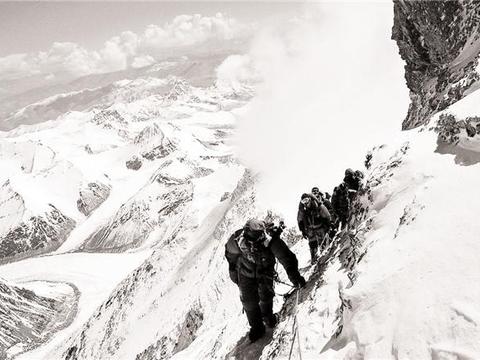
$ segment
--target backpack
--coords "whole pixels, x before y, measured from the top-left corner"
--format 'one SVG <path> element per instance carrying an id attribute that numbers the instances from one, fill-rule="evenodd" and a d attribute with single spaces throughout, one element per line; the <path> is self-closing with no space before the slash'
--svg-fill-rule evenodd
<path id="1" fill-rule="evenodd" d="M 349 206 L 349 202 L 348 191 L 347 187 L 345 183 L 342 183 L 334 189 L 332 196 L 332 200 L 331 205 L 332 203 L 333 208 L 337 214 L 343 214 L 347 212 L 348 212 Z"/>
<path id="2" fill-rule="evenodd" d="M 314 208 L 310 210 L 307 210 L 307 214 L 314 217 L 309 220 L 313 223 L 309 225 L 311 225 L 315 222 L 313 218 L 316 218 L 320 220 L 320 222 L 326 225 L 330 225 L 331 219 L 331 215 L 329 211 L 323 203 L 323 202 L 319 201 L 312 196 L 312 200 L 314 204 Z"/>

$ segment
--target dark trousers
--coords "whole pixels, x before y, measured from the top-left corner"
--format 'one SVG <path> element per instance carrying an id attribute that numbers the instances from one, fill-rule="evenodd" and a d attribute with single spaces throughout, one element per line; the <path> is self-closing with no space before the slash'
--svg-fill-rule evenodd
<path id="1" fill-rule="evenodd" d="M 326 233 L 326 229 L 322 227 L 317 227 L 319 228 L 309 229 L 307 232 L 307 238 L 308 238 L 311 257 L 312 262 L 317 260 L 318 254 L 317 256 L 318 251 L 318 248 L 321 247 L 320 251 L 323 251 L 326 245 L 325 240 Z"/>
<path id="2" fill-rule="evenodd" d="M 273 315 L 273 300 L 275 293 L 274 294 L 273 278 L 263 277 L 251 278 L 241 275 L 240 273 L 238 286 L 239 286 L 241 302 L 246 313 L 249 324 L 253 328 L 260 328 L 264 326 L 262 318 L 271 318 Z"/>

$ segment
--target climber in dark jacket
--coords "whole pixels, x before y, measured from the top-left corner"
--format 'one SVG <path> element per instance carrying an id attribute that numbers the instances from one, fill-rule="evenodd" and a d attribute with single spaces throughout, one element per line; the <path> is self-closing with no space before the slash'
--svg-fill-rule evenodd
<path id="1" fill-rule="evenodd" d="M 325 245 L 326 236 L 331 226 L 331 216 L 327 208 L 313 195 L 304 193 L 302 194 L 297 215 L 298 226 L 304 238 L 308 239 L 309 243 L 311 258 L 311 262 L 314 263 L 317 259 L 318 255 L 317 254 L 319 246 L 324 247 Z"/>
<path id="2" fill-rule="evenodd" d="M 335 188 L 332 195 L 332 205 L 339 222 L 341 222 L 343 228 L 348 222 L 350 210 L 350 201 L 349 190 L 345 182 L 343 182 Z"/>
<path id="3" fill-rule="evenodd" d="M 277 319 L 273 312 L 274 284 L 275 268 L 276 258 L 283 265 L 290 280 L 295 287 L 304 287 L 305 279 L 299 274 L 297 257 L 283 241 L 280 236 L 281 231 L 266 231 L 264 221 L 253 219 L 248 221 L 243 228 L 236 231 L 227 241 L 225 255 L 228 260 L 230 279 L 239 286 L 240 298 L 250 326 L 249 338 L 253 343 L 265 334 L 265 324 L 270 327 L 275 327 Z"/>
<path id="4" fill-rule="evenodd" d="M 313 187 L 311 191 L 312 195 L 314 195 L 316 199 L 326 207 L 331 217 L 330 226 L 328 230 L 328 233 L 331 239 L 334 235 L 338 224 L 338 220 L 336 216 L 332 205 L 330 201 L 331 196 L 327 191 L 324 195 L 324 193 L 320 192 L 318 187 Z"/>
<path id="5" fill-rule="evenodd" d="M 318 187 L 313 187 L 311 191 L 312 195 L 314 195 L 316 199 L 326 207 L 330 214 L 332 219 L 331 220 L 332 224 L 335 221 L 334 216 L 334 212 L 333 207 L 329 199 L 331 198 L 328 192 L 324 194 L 325 193 L 320 192 Z"/>
<path id="6" fill-rule="evenodd" d="M 348 188 L 351 192 L 355 192 L 359 191 L 362 185 L 362 181 L 364 177 L 364 175 L 361 171 L 357 170 L 358 171 L 353 171 L 353 170 L 349 168 L 345 170 L 345 171 L 344 183 L 346 184 Z"/>

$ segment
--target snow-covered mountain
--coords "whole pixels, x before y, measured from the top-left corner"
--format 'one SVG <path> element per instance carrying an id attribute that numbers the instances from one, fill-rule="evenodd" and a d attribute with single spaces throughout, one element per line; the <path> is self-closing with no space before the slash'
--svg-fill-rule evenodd
<path id="1" fill-rule="evenodd" d="M 476 206 L 480 157 L 480 97 L 476 68 L 479 50 L 476 39 L 478 8 L 474 2 L 460 1 L 430 3 L 395 1 L 394 37 L 406 62 L 406 77 L 413 101 L 404 128 L 420 127 L 402 132 L 384 144 L 374 144 L 366 157 L 364 187 L 356 201 L 348 231 L 339 232 L 316 266 L 310 266 L 308 246 L 291 222 L 284 235 L 299 260 L 301 271 L 308 281 L 306 287 L 284 299 L 289 285 L 277 283 L 274 309 L 281 316 L 278 326 L 255 345 L 246 342 L 247 322 L 242 310 L 237 287 L 229 280 L 223 247 L 230 235 L 252 216 L 277 220 L 287 209 L 273 209 L 261 199 L 260 175 L 244 167 L 236 157 L 232 140 L 238 120 L 257 93 L 253 84 L 246 82 L 230 87 L 211 82 L 201 83 L 174 71 L 174 65 L 156 64 L 131 78 L 113 80 L 93 89 L 80 87 L 62 95 L 55 93 L 26 105 L 18 113 L 41 114 L 42 122 L 17 127 L 1 135 L 0 242 L 0 274 L 9 284 L 0 284 L 0 298 L 8 299 L 8 310 L 0 309 L 1 321 L 9 324 L 8 332 L 0 333 L 0 358 L 34 359 L 286 359 L 291 357 L 309 359 L 474 359 L 480 356 L 480 315 L 475 305 L 480 295 Z M 279 268 L 280 281 L 287 282 L 285 273 Z M 213 78 L 213 73 L 204 72 L 200 78 Z M 22 332 L 24 325 L 36 331 Z"/>
<path id="2" fill-rule="evenodd" d="M 3 359 L 29 350 L 41 344 L 55 332 L 69 325 L 75 316 L 78 297 L 76 288 L 69 284 L 61 283 L 33 282 L 25 284 L 26 288 L 19 288 L 1 280 L 0 285 L 0 353 Z"/>
<path id="3" fill-rule="evenodd" d="M 202 70 L 188 77 L 176 77 L 174 71 L 163 79 L 154 76 L 165 69 L 162 63 L 148 69 L 149 76 L 117 81 L 107 86 L 108 92 L 100 92 L 86 100 L 82 94 L 89 89 L 65 95 L 50 97 L 33 105 L 35 109 L 43 108 L 51 120 L 34 125 L 21 126 L 2 134 L 0 141 L 1 157 L 1 212 L 0 262 L 12 264 L 2 267 L 2 276 L 19 285 L 34 280 L 48 281 L 53 284 L 68 282 L 77 285 L 81 300 L 79 312 L 73 325 L 65 330 L 67 336 L 91 316 L 94 309 L 108 299 L 106 295 L 131 271 L 150 255 L 153 249 L 164 249 L 176 246 L 189 247 L 188 241 L 202 223 L 207 214 L 227 199 L 244 170 L 232 154 L 230 143 L 235 123 L 235 109 L 242 107 L 253 95 L 253 87 L 247 84 L 234 89 L 208 82 L 203 86 L 193 86 L 189 79 L 215 78 L 214 68 L 210 67 L 210 74 Z M 83 111 L 66 111 L 57 107 L 58 101 L 67 97 L 69 104 Z M 113 276 L 99 276 L 98 271 L 112 271 L 116 266 L 123 269 Z M 13 354 L 9 349 L 15 342 L 10 340 L 2 353 L 9 357 Z M 116 253 L 98 257 L 93 253 Z M 208 64 L 196 64 L 206 69 Z M 34 259 L 14 262 L 29 257 Z M 37 255 L 51 253 L 43 258 Z M 110 261 L 110 268 L 103 268 Z M 47 269 L 45 261 L 51 262 Z"/>

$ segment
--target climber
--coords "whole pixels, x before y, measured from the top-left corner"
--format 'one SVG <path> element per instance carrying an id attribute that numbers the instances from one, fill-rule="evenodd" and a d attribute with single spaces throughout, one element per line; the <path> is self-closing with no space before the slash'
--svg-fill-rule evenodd
<path id="1" fill-rule="evenodd" d="M 344 184 L 345 183 L 346 184 L 351 194 L 359 191 L 361 188 L 364 175 L 360 170 L 354 171 L 349 168 L 345 170 Z"/>
<path id="2" fill-rule="evenodd" d="M 326 237 L 331 225 L 331 214 L 322 202 L 318 200 L 313 194 L 302 194 L 297 215 L 298 226 L 304 238 L 308 239 L 309 243 L 312 264 L 316 261 L 318 256 L 317 253 L 319 245 L 322 251 L 326 245 Z"/>
<path id="3" fill-rule="evenodd" d="M 335 234 L 338 223 L 333 207 L 330 201 L 331 196 L 327 191 L 324 195 L 324 193 L 320 192 L 318 187 L 312 187 L 311 192 L 319 202 L 325 206 L 330 214 L 331 218 L 330 226 L 328 230 L 328 235 L 329 233 L 330 238 L 333 238 L 334 233 Z"/>
<path id="4" fill-rule="evenodd" d="M 322 201 L 323 195 L 324 194 L 320 192 L 318 187 L 313 187 L 311 190 L 311 194 L 315 196 L 315 197 L 318 201 Z"/>
<path id="5" fill-rule="evenodd" d="M 312 195 L 314 195 L 318 202 L 319 202 L 325 206 L 329 212 L 332 218 L 332 222 L 334 221 L 333 216 L 334 218 L 334 213 L 332 205 L 329 199 L 331 198 L 328 192 L 324 193 L 320 192 L 318 187 L 313 187 L 311 191 Z"/>
<path id="6" fill-rule="evenodd" d="M 271 231 L 271 227 L 267 230 L 264 222 L 256 219 L 248 220 L 244 227 L 232 234 L 227 243 L 225 253 L 229 266 L 229 272 L 231 280 L 238 285 L 240 292 L 240 298 L 250 326 L 249 337 L 250 341 L 254 342 L 263 336 L 265 332 L 265 324 L 270 327 L 274 327 L 277 323 L 277 317 L 273 312 L 274 282 L 276 258 L 281 263 L 293 285 L 298 288 L 305 286 L 306 282 L 299 272 L 297 258 L 280 237 L 281 230 Z"/>
<path id="7" fill-rule="evenodd" d="M 346 226 L 348 222 L 349 218 L 350 210 L 350 200 L 349 191 L 348 187 L 345 182 L 343 182 L 334 189 L 332 196 L 332 205 L 336 216 L 342 228 Z"/>

